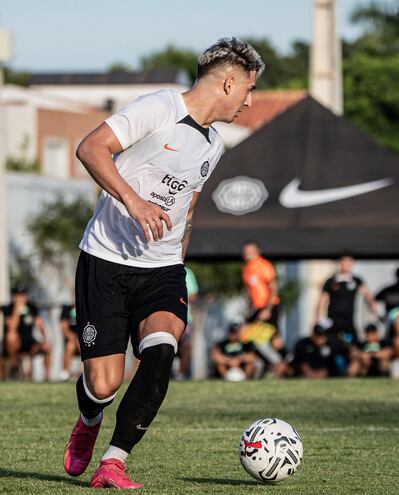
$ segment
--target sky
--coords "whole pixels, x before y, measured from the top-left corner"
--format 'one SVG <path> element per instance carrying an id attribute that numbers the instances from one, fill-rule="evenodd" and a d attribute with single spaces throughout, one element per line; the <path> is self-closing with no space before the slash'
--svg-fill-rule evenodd
<path id="1" fill-rule="evenodd" d="M 204 50 L 221 36 L 235 35 L 241 37 L 267 37 L 280 52 L 288 53 L 293 40 L 300 39 L 310 41 L 312 33 L 312 0 L 166 0 L 0 0 L 0 28 L 11 31 L 14 39 L 13 56 L 8 65 L 14 69 L 38 72 L 75 71 L 103 71 L 115 62 L 125 63 L 133 69 L 137 68 L 142 56 L 164 48 L 169 44 L 198 51 Z M 337 0 L 338 33 L 349 40 L 356 38 L 362 30 L 350 24 L 350 14 L 357 5 L 368 3 L 368 0 Z M 382 4 L 391 5 L 396 0 L 378 0 Z"/>

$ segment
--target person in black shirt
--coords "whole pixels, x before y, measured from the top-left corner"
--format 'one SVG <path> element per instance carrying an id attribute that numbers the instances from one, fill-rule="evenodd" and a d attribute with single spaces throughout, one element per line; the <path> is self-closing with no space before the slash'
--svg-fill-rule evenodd
<path id="1" fill-rule="evenodd" d="M 60 318 L 60 324 L 62 333 L 64 337 L 64 347 L 63 368 L 60 374 L 60 378 L 67 381 L 70 377 L 70 366 L 73 355 L 79 352 L 79 343 L 76 331 L 76 309 L 75 304 L 72 305 L 63 305 Z"/>
<path id="2" fill-rule="evenodd" d="M 384 288 L 380 291 L 379 291 L 375 297 L 376 301 L 380 301 L 384 304 L 385 310 L 385 317 L 388 318 L 388 331 L 391 336 L 393 335 L 394 331 L 395 322 L 396 318 L 389 318 L 388 315 L 393 314 L 393 310 L 397 308 L 399 309 L 399 268 L 397 268 L 395 273 L 396 277 L 396 283 Z"/>
<path id="3" fill-rule="evenodd" d="M 373 324 L 369 324 L 365 329 L 365 341 L 360 344 L 360 349 L 350 366 L 350 376 L 386 376 L 389 374 L 391 357 L 393 356 L 393 350 L 389 341 L 380 339 L 377 327 Z"/>
<path id="4" fill-rule="evenodd" d="M 227 339 L 217 344 L 214 348 L 211 354 L 211 358 L 216 367 L 218 373 L 222 378 L 226 378 L 228 371 L 233 368 L 242 368 L 247 378 L 251 378 L 254 372 L 255 360 L 256 359 L 251 343 L 245 343 L 241 342 L 240 337 L 241 325 L 232 324 L 229 329 L 229 334 Z"/>
<path id="5" fill-rule="evenodd" d="M 299 340 L 295 348 L 293 364 L 297 375 L 312 379 L 321 379 L 334 375 L 335 369 L 335 356 L 332 348 L 329 344 L 327 335 L 325 329 L 319 325 L 315 325 L 312 336 Z"/>
<path id="6" fill-rule="evenodd" d="M 44 356 L 45 380 L 49 379 L 51 359 L 51 347 L 47 341 L 43 321 L 39 314 L 38 307 L 28 300 L 27 293 L 27 289 L 21 285 L 16 287 L 12 291 L 12 303 L 2 308 L 5 319 L 5 346 L 4 350 L 8 360 L 9 373 L 11 377 L 18 377 L 19 363 L 18 359 L 21 353 L 28 353 L 31 357 L 41 352 Z M 34 334 L 34 327 L 40 332 L 40 340 Z M 30 379 L 32 370 L 30 365 L 29 373 L 26 373 Z"/>
<path id="7" fill-rule="evenodd" d="M 371 311 L 376 315 L 376 303 L 365 283 L 360 277 L 354 275 L 352 272 L 354 260 L 349 256 L 342 256 L 339 261 L 337 273 L 325 282 L 317 307 L 316 321 L 320 322 L 327 308 L 327 316 L 331 321 L 331 325 L 329 333 L 340 338 L 348 343 L 357 342 L 358 338 L 357 332 L 354 323 L 354 315 L 355 301 L 357 294 L 361 294 L 368 304 Z"/>

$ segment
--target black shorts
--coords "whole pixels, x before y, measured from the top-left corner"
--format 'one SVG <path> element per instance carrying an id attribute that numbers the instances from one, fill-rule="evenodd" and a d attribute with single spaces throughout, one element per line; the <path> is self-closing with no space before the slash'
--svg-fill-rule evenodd
<path id="1" fill-rule="evenodd" d="M 137 330 L 140 322 L 156 311 L 166 311 L 175 314 L 186 326 L 187 320 L 187 290 L 185 281 L 186 273 L 183 264 L 154 268 L 144 268 L 128 266 L 107 261 L 88 254 L 82 250 L 78 263 L 76 277 L 77 332 L 79 339 L 82 360 L 103 356 L 126 352 L 129 336 L 136 351 L 138 345 Z"/>

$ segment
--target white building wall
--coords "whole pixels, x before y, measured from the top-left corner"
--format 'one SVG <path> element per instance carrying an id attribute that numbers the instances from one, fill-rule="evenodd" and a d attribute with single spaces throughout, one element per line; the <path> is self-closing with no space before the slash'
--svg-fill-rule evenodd
<path id="1" fill-rule="evenodd" d="M 5 121 L 5 137 L 4 142 L 6 159 L 10 157 L 20 158 L 22 154 L 22 147 L 26 142 L 26 158 L 33 161 L 37 156 L 37 110 L 32 105 L 26 104 L 8 104 L 3 106 L 4 110 L 3 117 Z"/>

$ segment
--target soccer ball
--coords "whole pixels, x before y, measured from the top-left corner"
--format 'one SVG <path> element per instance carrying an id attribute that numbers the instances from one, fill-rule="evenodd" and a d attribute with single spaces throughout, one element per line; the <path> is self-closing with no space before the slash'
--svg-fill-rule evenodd
<path id="1" fill-rule="evenodd" d="M 303 445 L 300 437 L 297 431 L 289 424 L 279 419 L 266 418 L 255 421 L 244 432 L 240 441 L 240 460 L 246 472 L 258 480 L 268 483 L 278 482 L 285 479 L 292 475 L 298 468 L 301 462 L 303 455 Z"/>
<path id="2" fill-rule="evenodd" d="M 225 375 L 225 379 L 226 381 L 235 382 L 240 382 L 246 380 L 246 376 L 244 371 L 241 368 L 237 367 L 235 368 L 231 368 L 227 371 Z"/>

